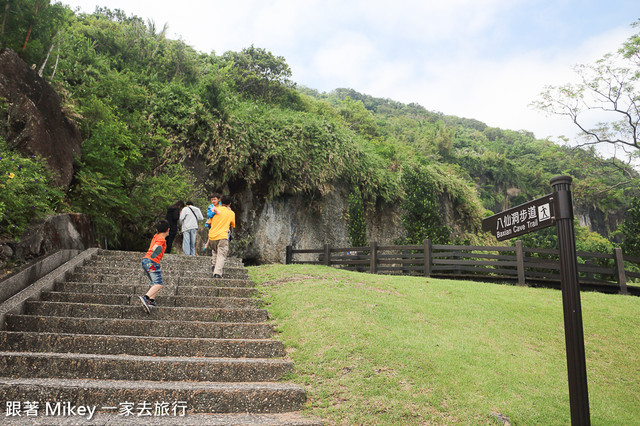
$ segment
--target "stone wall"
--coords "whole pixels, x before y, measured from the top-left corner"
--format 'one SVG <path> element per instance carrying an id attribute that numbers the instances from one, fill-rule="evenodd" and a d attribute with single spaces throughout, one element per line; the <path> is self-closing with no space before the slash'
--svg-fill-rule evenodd
<path id="1" fill-rule="evenodd" d="M 5 273 L 7 264 L 22 264 L 48 255 L 62 249 L 73 250 L 83 250 L 97 246 L 94 230 L 87 215 L 70 213 L 47 217 L 43 222 L 33 226 L 27 230 L 20 241 L 8 240 L 0 241 L 0 272 Z M 4 275 L 0 273 L 0 278 Z"/>

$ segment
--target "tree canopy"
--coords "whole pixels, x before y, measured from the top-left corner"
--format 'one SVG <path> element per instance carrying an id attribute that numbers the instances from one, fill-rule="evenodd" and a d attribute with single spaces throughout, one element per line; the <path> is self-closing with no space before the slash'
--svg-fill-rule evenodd
<path id="1" fill-rule="evenodd" d="M 404 227 L 411 241 L 429 237 L 439 241 L 486 241 L 479 230 L 482 217 L 547 193 L 551 176 L 568 173 L 574 177 L 576 204 L 595 209 L 607 216 L 624 212 L 638 189 L 622 183 L 635 174 L 620 162 L 605 161 L 594 149 L 569 149 L 545 140 L 536 140 L 530 132 L 492 128 L 479 121 L 428 111 L 419 105 L 377 98 L 344 88 L 325 93 L 295 85 L 286 59 L 253 45 L 238 52 L 201 54 L 180 40 L 167 40 L 165 29 L 119 10 L 97 9 L 93 14 L 76 14 L 61 5 L 35 0 L 16 2 L 7 0 L 3 16 L 2 44 L 19 52 L 30 22 L 34 23 L 24 55 L 61 94 L 66 112 L 79 126 L 84 142 L 69 193 L 49 201 L 49 209 L 69 209 L 90 214 L 101 237 L 109 246 L 140 249 L 147 239 L 144 233 L 172 202 L 182 197 L 197 200 L 209 191 L 225 188 L 234 192 L 249 189 L 256 197 L 301 196 L 311 203 L 339 187 L 351 194 L 349 200 L 350 238 L 361 242 L 366 234 L 362 215 L 394 205 L 402 206 Z M 630 40 L 622 56 L 638 63 L 637 42 Z M 11 215 L 0 216 L 1 229 L 12 229 Z M 197 178 L 192 172 L 197 164 L 207 175 Z M 455 214 L 443 210 L 443 200 L 454 206 Z M 47 12 L 60 18 L 39 20 Z"/>
<path id="2" fill-rule="evenodd" d="M 581 82 L 576 84 L 569 83 L 558 87 L 548 86 L 534 105 L 540 109 L 549 113 L 568 117 L 580 130 L 584 138 L 583 145 L 610 144 L 616 151 L 621 150 L 628 159 L 637 158 L 640 140 L 640 32 L 629 38 L 617 52 L 607 54 L 593 64 L 583 64 L 575 67 L 575 71 Z M 600 116 L 605 112 L 605 120 L 592 125 L 593 112 Z M 632 25 L 640 29 L 640 19 Z"/>

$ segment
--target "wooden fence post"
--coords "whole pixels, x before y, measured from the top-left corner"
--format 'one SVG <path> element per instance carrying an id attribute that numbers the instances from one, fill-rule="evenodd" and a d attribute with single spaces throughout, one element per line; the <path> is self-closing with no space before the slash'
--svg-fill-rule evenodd
<path id="1" fill-rule="evenodd" d="M 402 250 L 401 256 L 401 260 L 402 274 L 405 275 L 409 275 L 410 271 L 407 266 L 409 254 L 408 250 Z"/>
<path id="2" fill-rule="evenodd" d="M 454 252 L 453 256 L 453 260 L 455 260 L 456 261 L 455 266 L 455 274 L 458 275 L 462 274 L 462 270 L 461 272 L 459 261 L 461 256 L 457 253 L 459 252 Z"/>
<path id="3" fill-rule="evenodd" d="M 377 242 L 373 241 L 372 243 L 371 241 L 370 258 L 370 273 L 375 274 L 377 273 Z"/>
<path id="4" fill-rule="evenodd" d="M 329 244 L 325 244 L 324 251 L 324 263 L 326 266 L 330 266 L 331 262 L 330 261 L 330 246 Z"/>
<path id="5" fill-rule="evenodd" d="M 292 263 L 292 259 L 293 255 L 292 250 L 293 250 L 291 245 L 286 246 L 285 264 L 287 264 L 287 265 Z"/>
<path id="6" fill-rule="evenodd" d="M 620 287 L 619 294 L 628 295 L 627 283 L 626 278 L 626 274 L 624 268 L 623 254 L 621 248 L 615 248 L 614 252 L 618 283 Z"/>
<path id="7" fill-rule="evenodd" d="M 526 286 L 525 276 L 524 257 L 523 244 L 521 240 L 517 240 L 515 243 L 516 260 L 517 266 L 518 286 Z"/>
<path id="8" fill-rule="evenodd" d="M 593 272 L 587 271 L 585 273 L 585 280 L 588 281 L 594 281 L 595 279 L 595 275 Z M 593 260 L 589 259 L 590 260 L 585 260 L 584 265 L 585 267 L 589 267 L 593 265 L 595 265 L 594 264 Z"/>
<path id="9" fill-rule="evenodd" d="M 424 274 L 426 277 L 430 277 L 432 270 L 432 243 L 430 239 L 424 239 Z"/>

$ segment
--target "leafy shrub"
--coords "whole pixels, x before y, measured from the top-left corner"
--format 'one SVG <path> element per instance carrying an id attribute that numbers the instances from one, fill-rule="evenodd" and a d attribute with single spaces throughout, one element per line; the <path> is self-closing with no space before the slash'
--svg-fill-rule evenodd
<path id="1" fill-rule="evenodd" d="M 93 220 L 100 242 L 106 242 L 107 247 L 117 246 L 124 249 L 140 249 L 146 237 L 144 235 L 152 226 L 154 221 L 164 216 L 166 207 L 177 200 L 195 196 L 193 186 L 194 178 L 180 164 L 160 166 L 153 163 L 158 157 L 162 158 L 162 144 L 158 144 L 155 152 L 147 144 L 149 140 L 139 134 L 116 116 L 112 107 L 103 104 L 99 99 L 87 99 L 84 110 L 99 111 L 90 113 L 103 119 L 93 125 L 89 137 L 83 142 L 82 157 L 76 160 L 74 180 L 69 192 L 69 201 L 75 209 L 89 215 Z"/>
<path id="2" fill-rule="evenodd" d="M 352 246 L 359 247 L 368 245 L 366 233 L 366 222 L 364 214 L 364 208 L 362 198 L 360 191 L 357 189 L 348 195 L 348 212 L 345 219 L 347 220 L 349 238 Z"/>
<path id="3" fill-rule="evenodd" d="M 415 244 L 420 244 L 426 239 L 430 239 L 437 244 L 445 244 L 449 242 L 450 229 L 442 223 L 437 200 L 437 191 L 436 186 L 427 173 L 419 167 L 407 167 L 403 172 L 402 180 L 405 196 L 402 202 L 404 213 L 402 219 L 403 224 L 407 232 L 406 243 Z"/>
<path id="4" fill-rule="evenodd" d="M 395 193 L 393 180 L 386 172 L 387 168 L 379 162 L 377 155 L 359 144 L 360 140 L 355 134 L 329 118 L 309 113 L 269 107 L 264 105 L 244 102 L 231 112 L 232 118 L 221 129 L 217 140 L 211 143 L 206 154 L 211 169 L 219 171 L 220 181 L 214 182 L 220 187 L 234 180 L 242 180 L 246 185 L 267 188 L 262 195 L 272 197 L 283 194 L 324 195 L 334 189 L 335 182 L 345 182 L 354 187 L 359 187 L 365 200 L 374 202 L 378 199 L 389 199 Z"/>
<path id="5" fill-rule="evenodd" d="M 574 220 L 576 240 L 576 250 L 579 251 L 594 253 L 606 253 L 610 254 L 613 253 L 614 247 L 613 243 L 598 233 L 590 230 L 586 227 L 580 226 Z"/>
<path id="6" fill-rule="evenodd" d="M 54 211 L 59 204 L 63 196 L 62 191 L 51 186 L 51 176 L 43 161 L 35 156 L 27 157 L 9 149 L 5 141 L 0 138 L 0 234 L 6 234 L 17 239 L 21 235 L 34 219 L 40 218 Z"/>
<path id="7" fill-rule="evenodd" d="M 576 250 L 579 251 L 593 253 L 612 253 L 614 248 L 614 244 L 596 232 L 591 231 L 586 227 L 580 226 L 577 219 L 574 219 L 574 231 L 576 242 Z M 547 228 L 526 234 L 517 238 L 522 240 L 525 247 L 549 249 L 558 249 L 557 227 L 552 226 Z M 517 241 L 514 238 L 512 242 Z"/>
<path id="8" fill-rule="evenodd" d="M 620 232 L 623 237 L 622 247 L 625 253 L 626 254 L 631 256 L 640 257 L 640 198 L 636 198 L 632 200 L 631 205 L 627 211 L 625 217 L 625 221 L 620 226 Z"/>

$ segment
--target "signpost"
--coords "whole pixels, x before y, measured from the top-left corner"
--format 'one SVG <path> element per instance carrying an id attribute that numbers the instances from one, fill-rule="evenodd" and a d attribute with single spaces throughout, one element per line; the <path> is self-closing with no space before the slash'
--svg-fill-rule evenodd
<path id="1" fill-rule="evenodd" d="M 570 189 L 572 178 L 568 176 L 558 176 L 549 180 L 555 192 L 553 193 L 484 219 L 482 223 L 482 229 L 493 233 L 498 240 L 504 240 L 551 226 L 556 224 L 559 247 L 560 269 L 564 317 L 565 336 L 571 416 L 571 424 L 576 425 L 590 425 L 590 420 L 583 329 L 579 288 L 572 199 Z"/>
<path id="2" fill-rule="evenodd" d="M 550 194 L 526 203 L 484 219 L 482 223 L 482 229 L 485 231 L 491 231 L 499 241 L 516 237 L 527 233 L 554 225 L 553 217 L 554 211 L 553 194 Z"/>

